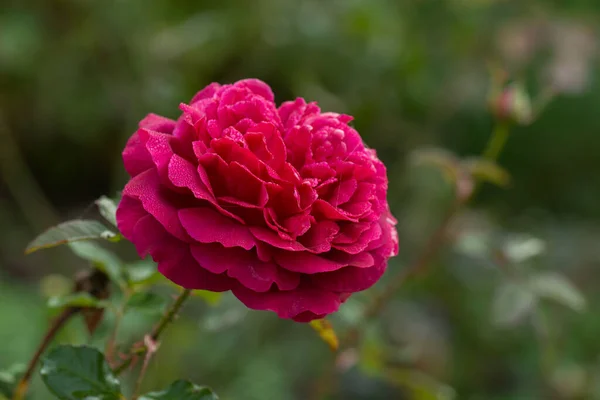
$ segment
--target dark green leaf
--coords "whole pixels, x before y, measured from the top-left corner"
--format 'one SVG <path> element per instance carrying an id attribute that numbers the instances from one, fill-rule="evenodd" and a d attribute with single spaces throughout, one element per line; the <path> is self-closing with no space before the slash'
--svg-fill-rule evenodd
<path id="1" fill-rule="evenodd" d="M 103 224 L 94 220 L 72 220 L 58 225 L 49 229 L 40 235 L 27 246 L 25 253 L 29 254 L 41 249 L 50 248 L 60 245 L 84 240 L 103 239 L 110 240 L 118 235 L 106 228 Z"/>
<path id="2" fill-rule="evenodd" d="M 51 308 L 74 307 L 87 307 L 104 308 L 108 306 L 108 302 L 96 298 L 88 293 L 82 292 L 80 293 L 75 293 L 64 296 L 55 296 L 50 298 L 47 303 L 47 306 Z"/>
<path id="3" fill-rule="evenodd" d="M 116 217 L 117 203 L 113 200 L 105 196 L 103 196 L 96 200 L 95 202 L 99 209 L 100 214 L 109 222 L 116 227 L 117 225 Z"/>
<path id="4" fill-rule="evenodd" d="M 103 272 L 113 281 L 117 283 L 122 287 L 126 285 L 121 261 L 115 254 L 95 243 L 89 242 L 80 242 L 76 243 L 70 243 L 69 246 L 74 253 L 78 256 L 93 263 L 94 266 Z"/>
<path id="5" fill-rule="evenodd" d="M 139 400 L 218 400 L 217 395 L 212 392 L 209 388 L 196 385 L 188 381 L 182 380 L 177 380 L 165 390 L 158 392 L 151 392 L 140 397 Z"/>
<path id="6" fill-rule="evenodd" d="M 95 399 L 100 400 L 119 400 L 125 398 L 121 395 L 119 382 L 110 369 L 103 356 L 99 351 L 93 348 L 84 346 L 79 347 L 73 346 L 59 346 L 50 352 L 42 362 L 41 375 L 44 382 L 50 391 L 61 400 Z"/>
<path id="7" fill-rule="evenodd" d="M 155 313 L 159 314 L 163 312 L 166 305 L 167 305 L 167 301 L 164 297 L 154 293 L 144 292 L 139 292 L 131 296 L 126 305 L 127 310 L 131 310 L 136 312 L 149 313 Z"/>

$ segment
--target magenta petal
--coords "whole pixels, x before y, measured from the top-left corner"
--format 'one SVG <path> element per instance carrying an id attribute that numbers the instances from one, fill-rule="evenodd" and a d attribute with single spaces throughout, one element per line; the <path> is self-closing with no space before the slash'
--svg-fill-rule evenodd
<path id="1" fill-rule="evenodd" d="M 148 215 L 148 212 L 143 207 L 141 202 L 137 199 L 128 196 L 124 196 L 119 203 L 116 213 L 117 225 L 119 230 L 128 240 L 132 241 L 135 226 L 140 219 Z"/>
<path id="2" fill-rule="evenodd" d="M 175 139 L 173 136 L 153 131 L 143 129 L 139 129 L 139 135 L 141 140 L 145 145 L 150 155 L 163 182 L 169 184 L 168 177 L 168 166 L 171 158 L 174 154 L 173 150 L 171 146 L 171 141 Z"/>
<path id="3" fill-rule="evenodd" d="M 379 280 L 386 270 L 386 261 L 381 258 L 375 266 L 368 268 L 347 267 L 334 271 L 311 275 L 311 280 L 316 285 L 324 289 L 336 292 L 356 292 L 368 289 Z"/>
<path id="4" fill-rule="evenodd" d="M 146 116 L 141 122 L 140 120 L 139 127 L 142 128 L 147 129 L 167 134 L 172 134 L 174 130 L 176 123 L 175 121 L 165 117 L 151 113 Z"/>
<path id="5" fill-rule="evenodd" d="M 343 256 L 337 255 L 332 258 L 327 258 L 323 256 L 305 252 L 299 252 L 291 253 L 283 251 L 277 251 L 274 256 L 275 261 L 282 267 L 291 271 L 307 274 L 312 274 L 337 270 L 345 267 L 352 266 L 363 268 L 372 266 L 374 262 L 373 257 L 368 253 L 363 253 L 356 255 L 352 255 Z"/>
<path id="6" fill-rule="evenodd" d="M 333 239 L 339 232 L 339 226 L 334 222 L 325 220 L 317 223 L 312 226 L 305 235 L 302 236 L 300 240 L 305 247 L 311 251 L 317 253 L 321 253 L 329 251 L 331 248 L 331 243 Z"/>
<path id="7" fill-rule="evenodd" d="M 299 243 L 295 241 L 285 240 L 281 238 L 278 234 L 271 230 L 261 227 L 251 227 L 250 231 L 255 238 L 263 242 L 275 247 L 286 250 L 293 251 L 300 251 L 307 250 L 304 246 Z"/>
<path id="8" fill-rule="evenodd" d="M 180 240 L 187 241 L 190 239 L 186 232 L 180 224 L 178 216 L 178 209 L 173 203 L 164 193 L 161 189 L 159 178 L 155 170 L 150 169 L 132 178 L 123 190 L 123 197 L 128 196 L 139 200 L 142 204 L 144 209 L 150 214 L 171 234 Z"/>
<path id="9" fill-rule="evenodd" d="M 178 241 L 177 245 L 170 247 L 166 245 L 155 251 L 153 258 L 158 264 L 158 271 L 174 283 L 187 289 L 204 290 L 219 292 L 230 290 L 234 283 L 234 281 L 225 275 L 216 275 L 200 267 L 190 253 L 189 248 L 184 244 Z M 173 256 L 173 252 L 179 254 L 179 256 Z"/>
<path id="10" fill-rule="evenodd" d="M 212 203 L 216 203 L 214 196 L 206 187 L 198 176 L 195 167 L 188 161 L 177 155 L 173 155 L 168 166 L 168 178 L 176 187 L 187 188 L 193 193 L 196 198 L 208 201 Z"/>
<path id="11" fill-rule="evenodd" d="M 351 254 L 357 254 L 367 249 L 370 243 L 375 241 L 379 239 L 382 234 L 382 230 L 381 226 L 378 222 L 374 222 L 368 230 L 364 231 L 355 242 L 346 244 L 342 243 L 336 244 L 335 242 L 332 247 L 339 250 L 344 251 Z"/>
<path id="12" fill-rule="evenodd" d="M 213 82 L 197 93 L 196 94 L 192 99 L 190 103 L 191 104 L 193 104 L 201 100 L 209 98 L 213 96 L 221 87 L 221 85 Z"/>
<path id="13" fill-rule="evenodd" d="M 134 177 L 147 170 L 154 167 L 154 165 L 150 154 L 141 140 L 137 131 L 130 137 L 122 154 L 125 169 L 130 176 Z"/>
<path id="14" fill-rule="evenodd" d="M 215 244 L 205 245 L 206 244 L 191 245 L 192 255 L 201 266 L 216 274 L 227 272 L 228 276 L 237 280 L 243 285 L 255 291 L 264 292 L 270 290 L 274 282 L 280 290 L 291 290 L 298 286 L 300 282 L 300 276 L 292 272 L 279 269 L 275 264 L 261 261 L 252 253 L 238 248 L 226 249 L 219 245 Z"/>
<path id="15" fill-rule="evenodd" d="M 136 246 L 142 257 L 149 252 L 154 261 L 158 263 L 158 269 L 161 274 L 178 285 L 190 289 L 198 289 L 216 291 L 225 291 L 231 288 L 233 281 L 225 275 L 216 275 L 200 267 L 196 261 L 191 255 L 188 245 L 176 239 L 167 233 L 163 227 L 148 214 L 136 224 L 134 235 Z"/>
<path id="16" fill-rule="evenodd" d="M 265 83 L 257 79 L 245 79 L 237 82 L 237 85 L 248 88 L 254 93 L 262 97 L 266 100 L 272 102 L 274 101 L 274 96 L 272 91 L 270 87 Z"/>
<path id="17" fill-rule="evenodd" d="M 268 310 L 276 312 L 280 318 L 292 319 L 305 313 L 312 313 L 315 315 L 324 315 L 332 313 L 338 310 L 341 302 L 339 296 L 331 292 L 316 288 L 306 285 L 302 285 L 295 290 L 291 291 L 284 291 L 272 290 L 268 292 L 260 293 L 251 290 L 241 285 L 238 285 L 232 289 L 233 294 L 249 308 L 259 310 Z"/>
<path id="18" fill-rule="evenodd" d="M 226 217 L 215 211 L 208 208 L 188 208 L 179 210 L 179 220 L 190 236 L 194 239 L 202 243 L 219 243 L 226 247 L 241 247 L 247 250 L 253 248 L 255 244 L 255 240 L 246 226 L 242 225 L 236 221 Z"/>

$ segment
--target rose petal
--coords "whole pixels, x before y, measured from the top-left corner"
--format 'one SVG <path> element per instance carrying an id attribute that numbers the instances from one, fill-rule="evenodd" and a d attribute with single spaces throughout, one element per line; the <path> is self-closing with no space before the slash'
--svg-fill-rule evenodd
<path id="1" fill-rule="evenodd" d="M 305 274 L 312 274 L 333 271 L 346 267 L 355 266 L 361 268 L 366 268 L 371 267 L 374 263 L 373 257 L 367 252 L 356 255 L 335 255 L 330 257 L 312 254 L 307 252 L 297 252 L 293 253 L 282 251 L 274 252 L 274 258 L 278 265 L 288 270 Z"/>
<path id="2" fill-rule="evenodd" d="M 382 258 L 378 257 L 376 264 L 369 268 L 346 267 L 335 271 L 316 274 L 310 276 L 313 283 L 319 287 L 328 290 L 336 292 L 356 292 L 368 289 L 378 281 L 384 273 L 386 269 L 386 260 Z"/>
<path id="3" fill-rule="evenodd" d="M 144 209 L 156 219 L 171 234 L 177 238 L 184 241 L 190 241 L 189 237 L 179 222 L 178 215 L 178 208 L 171 198 L 165 195 L 165 190 L 161 188 L 159 178 L 157 173 L 154 169 L 150 169 L 132 178 L 125 187 L 123 191 L 123 197 L 128 196 L 139 200 L 142 204 Z"/>
<path id="4" fill-rule="evenodd" d="M 307 250 L 303 245 L 295 241 L 285 240 L 278 236 L 278 234 L 273 231 L 266 228 L 260 227 L 250 227 L 250 231 L 255 238 L 263 242 L 275 247 L 286 250 L 293 251 L 300 251 Z"/>
<path id="5" fill-rule="evenodd" d="M 141 140 L 138 132 L 135 132 L 127 142 L 126 146 L 122 154 L 125 169 L 130 176 L 134 177 L 147 170 L 154 167 L 152 159 L 144 144 Z"/>
<path id="6" fill-rule="evenodd" d="M 219 243 L 226 247 L 241 247 L 247 250 L 253 248 L 255 244 L 255 240 L 249 231 L 247 227 L 232 219 L 228 218 L 217 212 L 205 207 L 203 208 L 188 208 L 179 210 L 179 220 L 190 236 L 194 239 L 202 243 Z"/>
<path id="7" fill-rule="evenodd" d="M 141 254 L 150 253 L 154 261 L 158 263 L 158 271 L 167 278 L 178 285 L 188 289 L 200 289 L 220 292 L 230 290 L 234 281 L 225 275 L 216 275 L 200 267 L 196 261 L 191 255 L 189 246 L 169 235 L 155 219 L 148 215 L 136 224 L 134 235 L 137 247 L 142 250 Z"/>
<path id="8" fill-rule="evenodd" d="M 301 284 L 296 290 L 290 291 L 285 291 L 273 290 L 262 293 L 255 292 L 241 285 L 238 285 L 232 289 L 233 294 L 249 308 L 259 310 L 268 310 L 276 312 L 280 318 L 292 319 L 301 315 L 302 320 L 306 321 L 306 313 L 311 313 L 316 316 L 329 314 L 337 311 L 341 302 L 339 296 L 331 292 Z"/>
<path id="9" fill-rule="evenodd" d="M 243 285 L 254 291 L 263 292 L 270 290 L 274 283 L 281 290 L 291 290 L 297 287 L 300 282 L 300 275 L 295 273 L 278 268 L 275 264 L 261 261 L 253 254 L 238 248 L 226 249 L 217 244 L 201 245 L 191 245 L 191 253 L 199 264 L 213 273 L 218 274 L 225 272 L 231 277 L 237 280 Z"/>

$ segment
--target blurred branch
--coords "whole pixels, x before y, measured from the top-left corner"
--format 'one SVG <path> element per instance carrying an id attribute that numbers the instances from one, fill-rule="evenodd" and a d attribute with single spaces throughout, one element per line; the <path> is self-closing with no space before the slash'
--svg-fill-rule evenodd
<path id="1" fill-rule="evenodd" d="M 28 390 L 30 380 L 40 358 L 60 329 L 67 323 L 69 319 L 80 311 L 80 308 L 76 307 L 68 307 L 54 320 L 41 342 L 33 357 L 29 362 L 25 373 L 17 385 L 12 400 L 23 400 Z"/>

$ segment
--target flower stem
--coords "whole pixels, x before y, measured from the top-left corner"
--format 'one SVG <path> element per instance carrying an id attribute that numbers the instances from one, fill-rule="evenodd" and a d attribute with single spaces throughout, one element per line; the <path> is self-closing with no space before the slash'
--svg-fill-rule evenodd
<path id="1" fill-rule="evenodd" d="M 489 140 L 483 153 L 483 157 L 491 161 L 496 161 L 505 145 L 509 135 L 510 129 L 509 124 L 505 123 L 497 123 L 494 128 L 491 136 Z"/>
<path id="2" fill-rule="evenodd" d="M 168 325 L 172 322 L 184 303 L 189 297 L 191 293 L 191 289 L 185 289 L 177 298 L 148 336 L 152 342 L 156 342 L 160 337 Z M 128 355 L 121 364 L 114 368 L 115 375 L 118 375 L 130 366 L 135 357 L 146 354 L 149 350 L 147 345 L 145 344 L 140 346 L 133 346 Z"/>
<path id="3" fill-rule="evenodd" d="M 62 312 L 53 322 L 43 338 L 34 355 L 29 362 L 26 371 L 16 387 L 12 400 L 20 400 L 24 399 L 28 389 L 31 378 L 40 358 L 48 346 L 61 328 L 65 325 L 67 321 L 79 311 L 79 308 L 69 307 Z"/>

